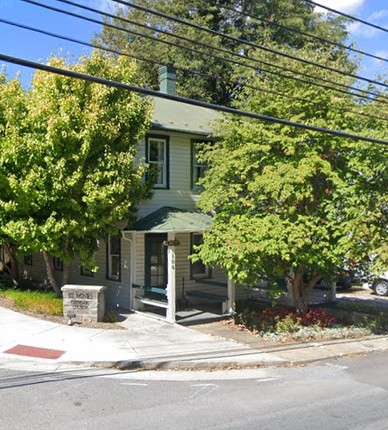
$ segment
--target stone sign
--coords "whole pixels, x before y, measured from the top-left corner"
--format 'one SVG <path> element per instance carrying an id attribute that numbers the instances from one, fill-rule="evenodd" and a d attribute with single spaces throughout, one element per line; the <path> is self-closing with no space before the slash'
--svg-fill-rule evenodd
<path id="1" fill-rule="evenodd" d="M 68 285 L 67 285 L 64 285 L 61 289 L 63 293 L 63 310 L 64 316 L 68 317 L 70 322 L 96 322 L 103 321 L 105 310 L 105 295 L 104 291 L 107 287 L 103 286 Z"/>

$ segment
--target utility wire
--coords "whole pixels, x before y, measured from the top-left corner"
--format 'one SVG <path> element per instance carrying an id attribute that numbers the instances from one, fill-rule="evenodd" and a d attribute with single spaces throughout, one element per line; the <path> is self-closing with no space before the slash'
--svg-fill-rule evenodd
<path id="1" fill-rule="evenodd" d="M 105 85 L 119 89 L 131 91 L 140 94 L 178 102 L 240 116 L 261 120 L 266 122 L 279 124 L 311 131 L 329 134 L 334 136 L 348 138 L 359 141 L 363 141 L 377 144 L 388 145 L 388 141 L 380 139 L 334 130 L 287 120 L 228 107 L 182 97 L 180 96 L 166 94 L 156 91 L 123 83 L 65 69 L 30 61 L 16 57 L 9 56 L 0 53 L 0 60 L 8 63 L 17 64 L 21 66 L 40 70 L 68 77 Z"/>
<path id="2" fill-rule="evenodd" d="M 161 39 L 131 30 L 109 23 L 55 7 L 40 3 L 34 0 L 21 0 L 21 1 L 50 10 L 102 25 L 136 36 L 185 50 L 189 52 L 207 56 L 222 61 L 259 71 L 257 67 L 234 60 L 229 59 L 195 49 L 165 40 Z M 375 92 L 363 90 L 358 88 L 338 83 L 334 84 L 347 89 L 352 89 L 360 93 L 358 94 L 343 90 L 323 84 L 312 81 L 305 81 L 292 75 L 286 75 L 267 69 L 260 67 L 260 71 L 269 74 L 282 77 L 303 83 L 307 83 L 327 89 L 336 91 L 341 93 L 384 103 L 388 103 L 387 98 Z M 157 32 L 165 32 L 165 30 L 153 29 L 146 26 L 124 18 L 120 18 L 102 11 L 75 3 L 78 7 L 93 11 L 97 13 L 105 14 L 119 20 L 128 22 L 145 27 L 148 30 L 154 30 Z M 195 40 L 184 38 L 195 45 L 202 43 Z M 217 50 L 221 49 L 206 44 L 202 44 L 207 48 L 211 48 Z M 166 32 L 178 39 L 183 39 L 183 37 Z M 276 68 L 281 67 L 269 63 L 264 63 Z M 67 0 L 56 0 L 58 1 L 75 4 Z M 306 75 L 314 79 L 324 80 L 324 79 Z M 285 68 L 284 69 L 294 74 L 295 71 Z M 261 66 L 264 62 L 257 60 Z M 248 58 L 243 57 L 245 61 Z M 359 94 L 365 94 L 365 97 Z M 374 97 L 367 97 L 369 95 Z M 226 51 L 229 55 L 229 51 Z"/>
<path id="3" fill-rule="evenodd" d="M 340 48 L 371 58 L 388 63 L 388 59 L 378 55 L 372 54 L 356 48 L 355 47 L 338 42 L 334 42 L 330 40 L 320 36 L 312 34 L 296 28 L 291 27 L 272 21 L 241 11 L 236 10 L 230 7 L 223 5 L 222 8 L 231 12 L 237 13 L 241 16 L 244 16 L 264 23 L 270 26 L 276 27 L 281 29 L 301 35 Z"/>
<path id="4" fill-rule="evenodd" d="M 8 25 L 45 35 L 62 40 L 68 41 L 73 43 L 78 44 L 91 48 L 97 49 L 117 55 L 123 56 L 138 60 L 158 66 L 164 65 L 164 63 L 144 57 L 131 54 L 102 46 L 94 43 L 88 42 L 40 29 L 0 18 L 0 22 Z M 233 80 L 221 79 L 222 82 L 229 84 L 234 87 L 242 86 L 248 88 L 270 94 L 281 96 L 281 97 L 300 102 L 305 102 L 305 99 L 287 94 L 278 91 L 265 89 L 265 88 L 252 85 Z M 192 74 L 194 76 L 201 76 L 209 79 L 220 80 L 219 76 L 209 74 L 173 65 L 174 68 L 183 72 Z M 335 111 L 343 113 L 352 113 L 359 116 L 379 120 L 388 121 L 388 118 L 381 117 L 359 112 L 349 109 L 342 109 L 338 107 L 335 107 Z"/>
<path id="5" fill-rule="evenodd" d="M 342 84 L 325 78 L 313 76 L 307 73 L 302 72 L 282 66 L 272 64 L 262 60 L 258 60 L 254 58 L 248 58 L 244 55 L 229 51 L 226 49 L 218 47 L 213 47 L 205 43 L 185 37 L 185 36 L 175 34 L 160 28 L 155 28 L 154 31 L 158 33 L 167 35 L 188 42 L 188 43 L 201 46 L 207 49 L 210 48 L 215 51 L 229 55 L 258 64 L 261 70 L 268 73 L 273 73 L 268 69 L 263 69 L 262 65 L 268 66 L 273 68 L 278 69 L 305 77 L 305 78 L 316 79 L 326 83 L 339 86 L 343 88 L 354 90 L 364 94 L 367 94 L 382 98 L 384 97 L 372 91 L 367 91 L 351 86 Z M 56 0 L 56 1 L 78 7 L 113 19 L 143 28 L 149 31 L 150 27 L 144 24 L 108 13 L 97 9 L 68 0 Z M 45 6 L 40 3 L 33 0 L 21 0 L 30 3 Z M 236 62 L 235 64 L 247 67 L 246 63 Z M 195 51 L 204 56 L 204 52 L 196 50 Z M 222 60 L 231 62 L 232 61 L 223 57 Z M 118 28 L 124 31 L 128 30 L 121 27 Z M 220 59 L 217 55 L 215 58 Z M 257 70 L 255 66 L 253 70 Z"/>
<path id="6" fill-rule="evenodd" d="M 310 0 L 304 0 L 305 2 L 306 3 L 322 8 L 331 12 L 338 15 L 345 17 L 354 21 L 359 22 L 363 24 L 382 31 L 388 33 L 388 29 L 375 24 L 358 18 L 348 14 L 342 12 L 323 5 L 314 1 Z"/>
<path id="7" fill-rule="evenodd" d="M 236 42 L 248 45 L 261 50 L 279 55 L 297 61 L 327 70 L 336 73 L 351 77 L 355 79 L 382 86 L 388 88 L 388 84 L 347 72 L 325 65 L 290 54 L 260 45 L 253 42 L 230 35 L 216 31 L 198 24 L 156 11 L 156 10 L 147 8 L 128 1 L 120 0 L 109 0 L 114 2 L 153 14 L 160 17 L 210 33 Z M 55 0 L 58 1 L 64 2 L 68 0 Z M 28 0 L 21 0 L 26 1 Z"/>

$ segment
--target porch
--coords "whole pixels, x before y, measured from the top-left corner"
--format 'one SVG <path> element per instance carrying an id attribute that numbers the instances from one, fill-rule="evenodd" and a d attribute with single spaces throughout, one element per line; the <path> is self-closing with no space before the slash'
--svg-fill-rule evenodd
<path id="1" fill-rule="evenodd" d="M 211 217 L 195 212 L 168 207 L 163 207 L 134 223 L 130 228 L 123 231 L 123 238 L 131 243 L 132 247 L 131 276 L 131 309 L 142 312 L 153 316 L 165 318 L 168 322 L 191 321 L 220 318 L 233 312 L 235 300 L 234 284 L 219 270 L 209 270 L 201 262 L 193 263 L 187 258 L 193 253 L 193 247 L 199 244 L 202 237 L 202 232 L 208 229 L 212 222 Z"/>

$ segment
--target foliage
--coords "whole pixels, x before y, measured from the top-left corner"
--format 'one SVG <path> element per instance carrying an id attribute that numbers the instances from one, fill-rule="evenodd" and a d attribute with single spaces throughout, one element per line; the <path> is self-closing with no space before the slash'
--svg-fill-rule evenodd
<path id="1" fill-rule="evenodd" d="M 0 296 L 2 296 L 11 299 L 16 307 L 22 310 L 28 310 L 32 312 L 47 315 L 52 315 L 59 316 L 63 314 L 63 305 L 62 300 L 58 298 L 54 292 L 50 291 L 42 291 L 11 288 L 10 286 L 4 283 L 0 283 Z"/>
<path id="2" fill-rule="evenodd" d="M 95 266 L 93 255 L 99 245 L 97 240 L 117 231 L 116 223 L 133 215 L 137 202 L 149 195 L 148 187 L 142 180 L 146 168 L 142 164 L 134 163 L 139 141 L 149 127 L 151 114 L 150 103 L 136 93 L 36 70 L 29 91 L 20 89 L 20 83 L 14 80 L 1 86 L 3 129 L 0 140 L 0 238 L 5 237 L 7 242 L 16 243 L 21 254 L 40 251 L 61 258 L 66 264 L 79 256 L 82 265 L 92 270 Z M 93 53 L 90 57 L 83 57 L 74 65 L 66 64 L 65 59 L 52 57 L 49 61 L 50 65 L 132 84 L 141 84 L 136 64 L 125 58 L 114 58 Z M 61 290 L 55 284 L 56 280 L 51 269 L 51 282 L 59 295 Z M 4 100 L 4 94 L 8 94 L 8 100 Z"/>
<path id="3" fill-rule="evenodd" d="M 320 309 L 312 309 L 306 312 L 301 312 L 295 311 L 288 307 L 268 307 L 263 309 L 251 308 L 247 308 L 238 313 L 233 317 L 236 324 L 244 326 L 248 330 L 261 334 L 268 333 L 288 333 L 300 331 L 301 327 L 316 326 L 322 329 L 336 324 L 336 318 L 328 311 Z"/>
<path id="4" fill-rule="evenodd" d="M 106 313 L 105 312 L 104 318 L 104 322 L 113 323 L 119 322 L 118 321 L 118 316 L 116 312 L 112 310 Z"/>
<path id="5" fill-rule="evenodd" d="M 350 338 L 356 338 L 378 333 L 385 333 L 388 328 L 388 309 L 379 309 L 369 306 L 338 303 L 329 309 L 323 307 L 310 309 L 309 311 L 301 312 L 296 311 L 292 308 L 284 306 L 280 307 L 270 307 L 264 304 L 240 303 L 239 308 L 233 319 L 234 323 L 241 328 L 252 332 L 260 336 L 264 339 L 279 342 Z"/>
<path id="6" fill-rule="evenodd" d="M 121 19 L 105 19 L 106 25 L 95 42 L 149 60 L 144 70 L 147 86 L 158 90 L 157 64 L 172 65 L 186 70 L 178 70 L 177 90 L 180 95 L 221 104 L 229 104 L 239 90 L 246 73 L 241 71 L 236 79 L 234 72 L 236 64 L 249 60 L 252 49 L 249 42 L 257 44 L 270 40 L 295 48 L 303 47 L 309 39 L 300 34 L 286 30 L 283 26 L 309 32 L 334 41 L 343 41 L 347 35 L 343 18 L 324 17 L 313 12 L 313 7 L 300 0 L 272 0 L 268 1 L 236 0 L 195 0 L 188 2 L 184 0 L 143 0 L 142 6 L 230 36 L 236 39 L 224 37 L 143 11 L 130 7 L 126 8 L 118 7 L 116 13 Z M 322 46 L 322 42 L 315 42 L 314 46 Z M 329 45 L 324 48 L 331 51 L 333 46 Z M 336 50 L 335 55 L 342 55 L 340 50 Z M 140 27 L 139 24 L 147 23 L 146 27 Z M 166 35 L 159 30 L 171 33 Z M 146 39 L 144 35 L 156 40 Z M 229 54 L 217 49 L 227 50 Z"/>
<path id="7" fill-rule="evenodd" d="M 306 310 L 310 291 L 322 277 L 331 278 L 336 271 L 352 262 L 367 259 L 374 251 L 387 242 L 387 216 L 386 191 L 388 184 L 387 147 L 280 124 L 229 116 L 217 127 L 221 139 L 204 152 L 201 159 L 210 166 L 202 182 L 203 189 L 198 206 L 205 212 L 214 212 L 214 225 L 204 236 L 204 243 L 200 246 L 198 258 L 210 266 L 221 265 L 232 279 L 241 284 L 255 285 L 263 277 L 271 278 L 282 277 L 286 278 L 290 297 L 299 310 Z M 333 73 L 307 65 L 299 66 L 299 70 L 316 76 L 315 80 L 302 82 L 253 72 L 248 81 L 253 87 L 246 87 L 235 105 L 244 110 L 325 128 L 379 137 L 386 133 L 386 122 L 363 115 L 376 109 L 377 100 L 361 103 L 351 94 L 343 94 L 316 86 L 318 78 L 329 79 Z M 314 61 L 341 69 L 347 68 L 342 59 L 333 60 L 331 54 L 306 48 L 303 55 Z M 337 82 L 346 85 L 357 85 L 349 76 L 336 76 Z M 278 63 L 286 67 L 295 67 L 292 60 L 278 58 Z M 380 117 L 387 105 L 379 103 Z M 264 54 L 257 52 L 257 58 L 266 58 Z"/>

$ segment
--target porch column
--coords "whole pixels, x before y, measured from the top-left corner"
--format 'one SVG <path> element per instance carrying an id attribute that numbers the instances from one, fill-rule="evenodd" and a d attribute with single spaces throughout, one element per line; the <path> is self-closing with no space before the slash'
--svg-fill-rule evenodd
<path id="1" fill-rule="evenodd" d="M 228 278 L 227 285 L 227 292 L 228 298 L 227 303 L 227 307 L 226 311 L 231 314 L 235 312 L 235 286 L 234 281 Z"/>
<path id="2" fill-rule="evenodd" d="M 131 306 L 130 304 L 130 309 L 133 310 L 135 309 L 135 305 L 133 284 L 136 283 L 136 253 L 137 249 L 136 242 L 136 233 L 133 233 L 131 239 L 129 240 L 130 244 L 130 253 L 131 251 L 130 260 L 130 300 Z"/>
<path id="3" fill-rule="evenodd" d="M 167 321 L 171 322 L 175 322 L 176 306 L 176 269 L 175 265 L 176 253 L 175 245 L 169 245 L 167 249 L 167 270 L 168 276 L 167 291 L 168 305 L 166 317 Z M 168 243 L 174 243 L 175 239 L 175 232 L 168 232 Z"/>

